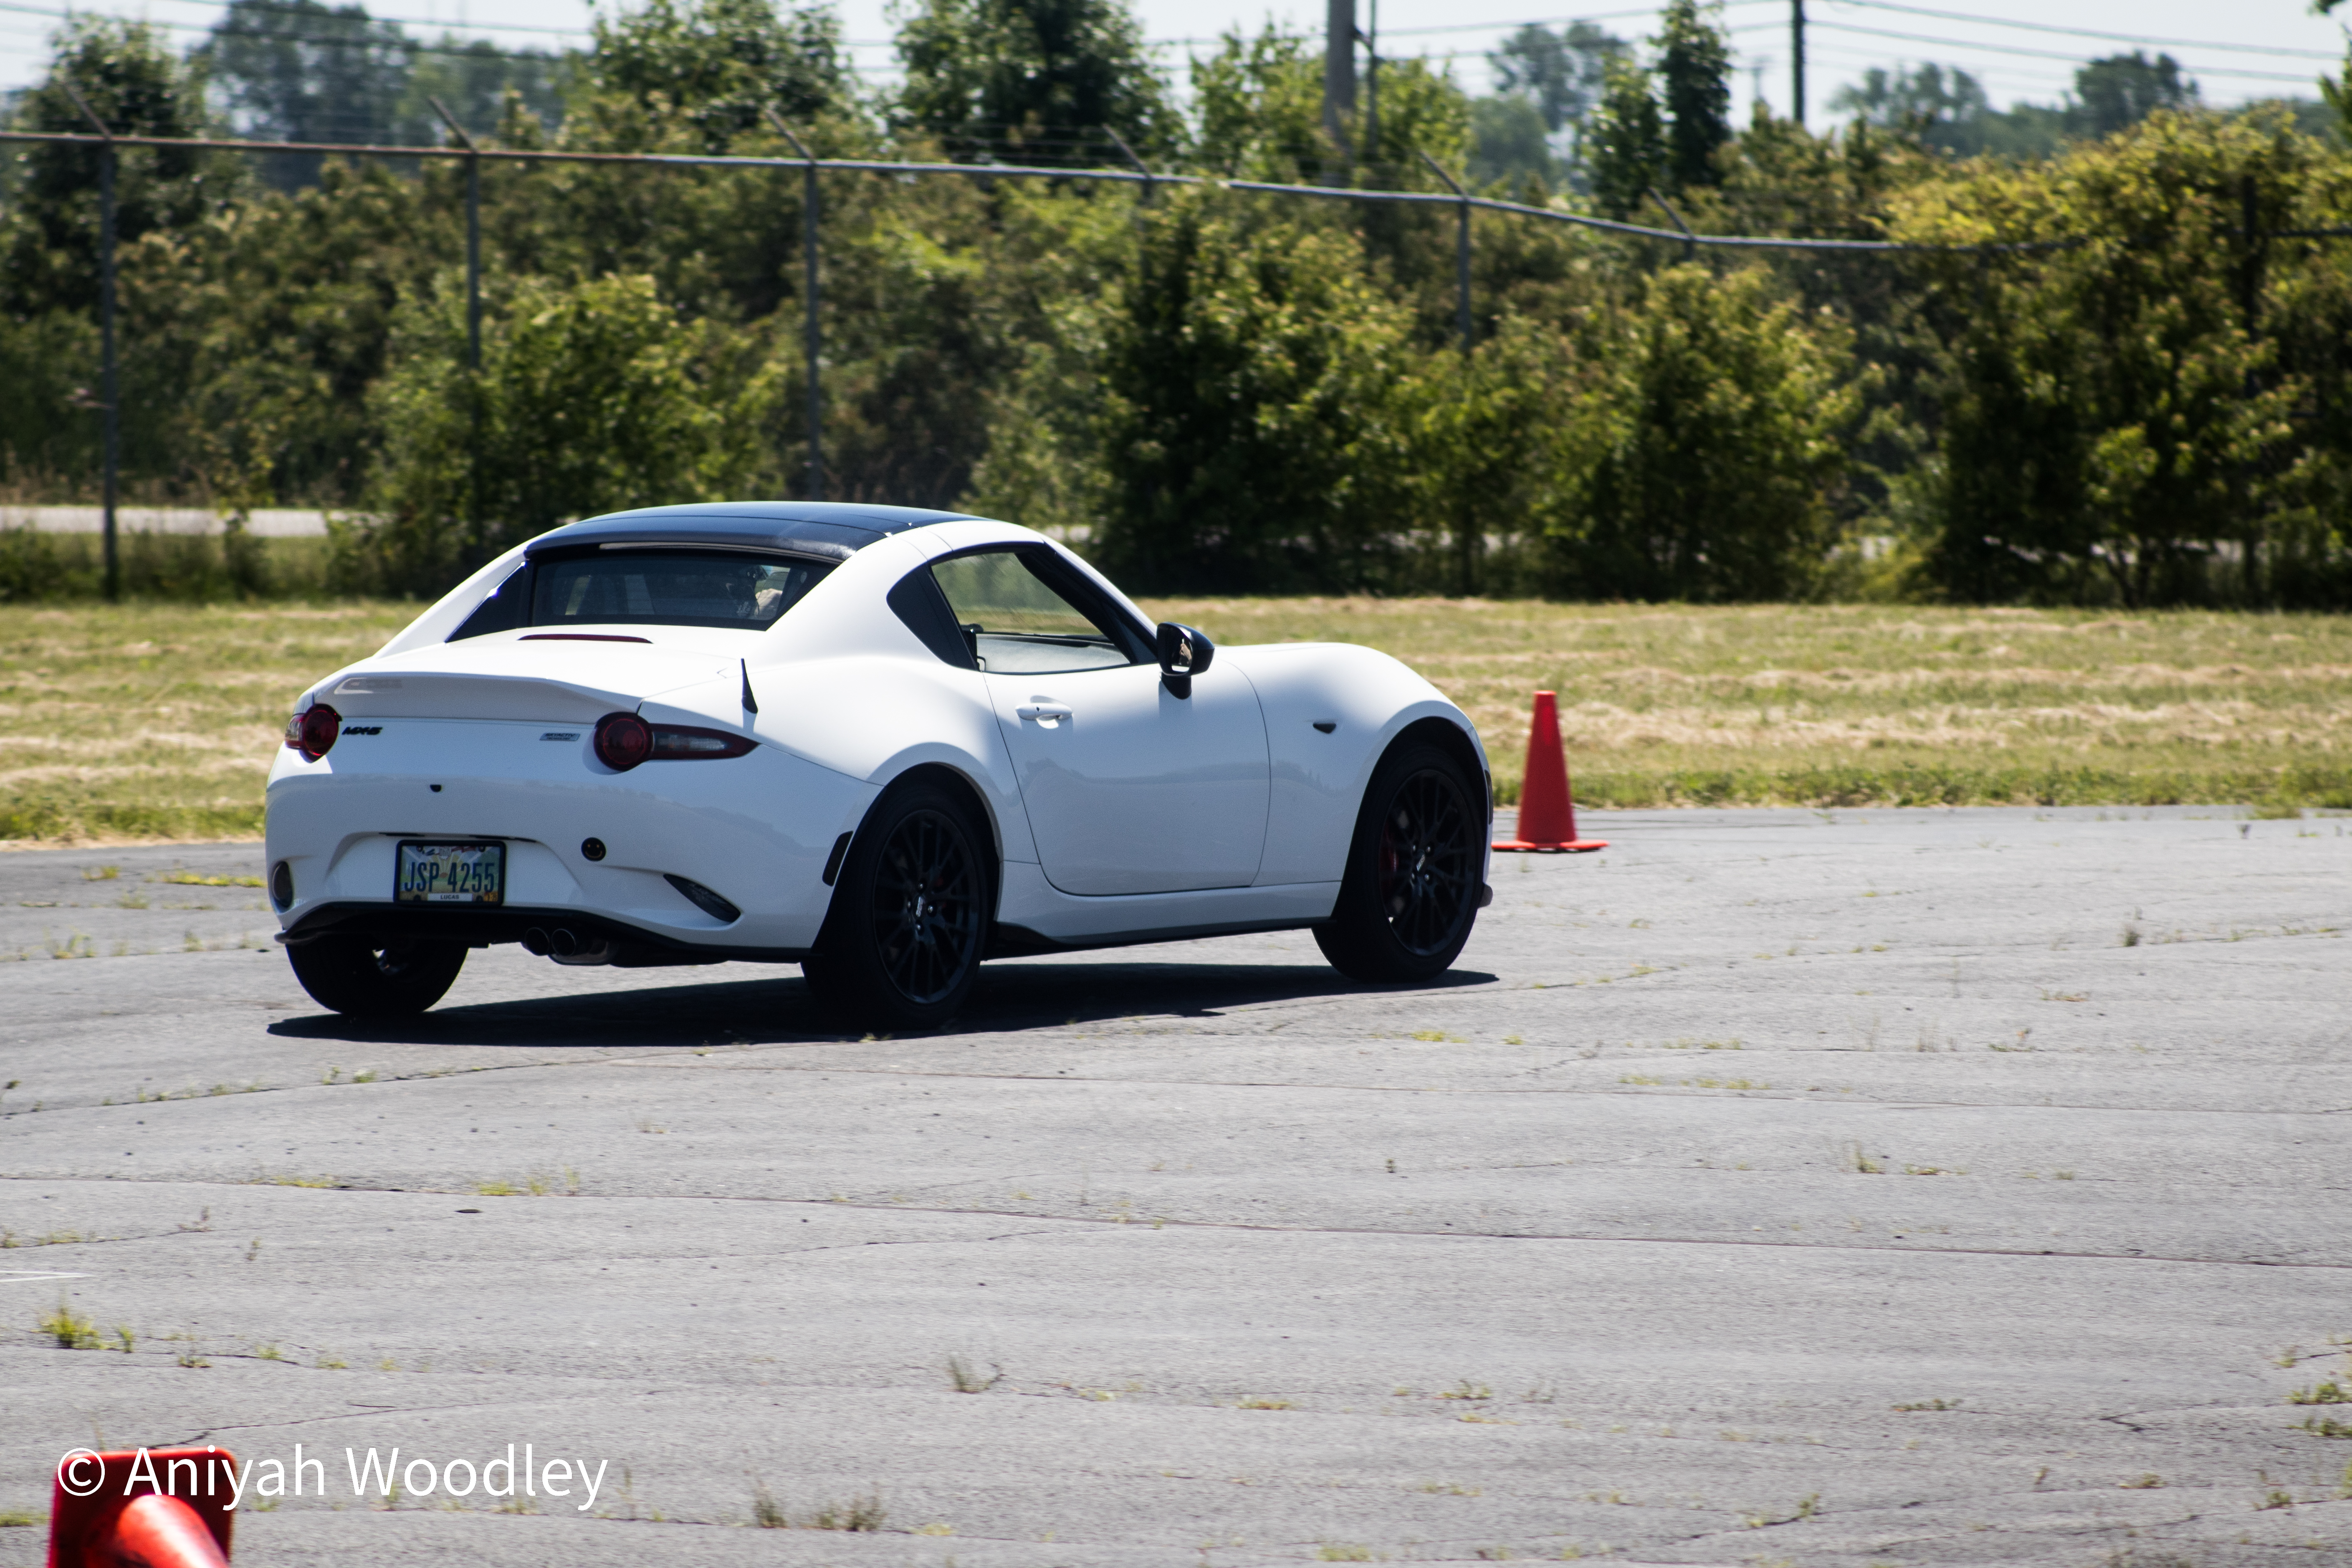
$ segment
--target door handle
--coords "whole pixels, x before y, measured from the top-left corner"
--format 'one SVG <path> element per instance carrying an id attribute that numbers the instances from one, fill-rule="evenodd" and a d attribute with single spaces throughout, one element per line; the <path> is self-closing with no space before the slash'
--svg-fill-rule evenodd
<path id="1" fill-rule="evenodd" d="M 1042 702 L 1030 705 L 1023 705 L 1016 708 L 1017 718 L 1025 721 L 1034 721 L 1046 727 L 1055 726 L 1059 721 L 1071 720 L 1074 716 L 1071 709 L 1066 706 L 1047 702 Z"/>

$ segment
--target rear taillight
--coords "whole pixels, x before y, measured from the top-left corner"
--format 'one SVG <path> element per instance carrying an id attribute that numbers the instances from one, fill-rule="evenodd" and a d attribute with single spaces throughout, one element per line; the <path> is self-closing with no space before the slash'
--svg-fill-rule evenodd
<path id="1" fill-rule="evenodd" d="M 289 719 L 285 733 L 285 746 L 299 751 L 307 761 L 315 762 L 325 755 L 334 745 L 340 733 L 340 714 L 326 704 L 315 704 Z"/>
<path id="2" fill-rule="evenodd" d="M 756 742 L 745 735 L 722 731 L 684 726 L 649 725 L 633 713 L 613 713 L 599 721 L 594 734 L 594 752 L 599 760 L 615 771 L 626 771 L 648 760 L 698 760 L 741 756 L 755 749 Z"/>
<path id="3" fill-rule="evenodd" d="M 644 762 L 654 752 L 654 731 L 634 713 L 615 712 L 600 720 L 594 731 L 593 752 L 599 760 L 615 772 L 625 772 Z"/>

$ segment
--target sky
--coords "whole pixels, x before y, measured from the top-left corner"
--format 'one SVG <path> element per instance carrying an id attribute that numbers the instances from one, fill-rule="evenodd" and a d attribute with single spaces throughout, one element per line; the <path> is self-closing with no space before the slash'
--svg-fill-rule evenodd
<path id="1" fill-rule="evenodd" d="M 2315 97 L 2315 77 L 2336 69 L 2347 49 L 2344 24 L 2311 13 L 2306 0 L 1806 0 L 1809 119 L 1817 128 L 1830 122 L 1829 98 L 1871 67 L 1931 61 L 1971 71 L 1996 104 L 2058 101 L 2081 61 L 2134 48 L 2171 53 L 2200 83 L 2206 102 L 2224 106 L 2272 96 Z M 1658 6 L 1605 0 L 1587 10 L 1544 10 L 1547 0 L 1358 0 L 1360 26 L 1376 21 L 1384 57 L 1444 58 L 1473 93 L 1491 89 L 1486 52 L 1518 24 L 1589 20 L 1636 40 L 1654 32 Z M 584 0 L 369 0 L 369 11 L 428 34 L 446 29 L 517 47 L 583 45 L 593 6 Z M 1323 6 L 1279 0 L 1138 0 L 1146 32 L 1181 83 L 1187 53 L 1206 53 L 1228 28 L 1260 29 L 1269 18 L 1320 31 Z M 1735 113 L 1743 121 L 1758 89 L 1777 113 L 1790 105 L 1790 0 L 1727 0 L 1723 13 L 1738 57 Z M 47 56 L 46 40 L 69 0 L 0 0 L 0 91 L 37 80 Z M 845 33 L 864 79 L 880 86 L 895 79 L 888 0 L 839 0 Z M 71 8 L 145 16 L 182 42 L 194 42 L 223 9 L 226 0 L 85 0 Z"/>

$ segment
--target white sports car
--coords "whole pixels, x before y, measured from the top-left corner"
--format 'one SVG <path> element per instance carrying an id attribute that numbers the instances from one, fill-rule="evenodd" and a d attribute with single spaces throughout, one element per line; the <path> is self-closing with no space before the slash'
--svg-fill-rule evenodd
<path id="1" fill-rule="evenodd" d="M 268 884 L 296 976 L 318 1002 L 351 1015 L 416 1013 L 445 994 L 470 948 L 511 942 L 561 963 L 640 966 L 738 961 L 799 963 L 821 999 L 855 1023 L 899 1029 L 943 1023 L 968 997 L 982 958 L 1306 927 L 1339 970 L 1370 984 L 1429 979 L 1449 967 L 1486 900 L 1492 784 L 1475 728 L 1454 703 L 1392 658 L 1354 645 L 1288 644 L 1215 648 L 1198 629 L 1151 623 L 1085 561 L 1033 530 L 961 514 L 852 504 L 728 502 L 619 512 L 561 527 L 497 559 L 425 612 L 377 654 L 327 677 L 300 699 L 268 785 Z"/>

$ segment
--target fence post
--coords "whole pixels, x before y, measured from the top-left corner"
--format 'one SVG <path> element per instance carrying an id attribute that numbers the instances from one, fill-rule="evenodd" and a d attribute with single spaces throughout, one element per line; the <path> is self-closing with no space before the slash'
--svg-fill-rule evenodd
<path id="1" fill-rule="evenodd" d="M 1696 261 L 1697 248 L 1693 233 L 1675 210 L 1654 186 L 1645 186 L 1645 193 L 1666 215 L 1685 237 L 1684 259 L 1685 263 Z"/>
<path id="2" fill-rule="evenodd" d="M 1417 156 L 1459 197 L 1457 237 L 1457 321 L 1460 350 L 1466 357 L 1474 348 L 1474 329 L 1471 299 L 1471 200 L 1465 189 L 1425 152 L 1416 148 Z"/>
<path id="3" fill-rule="evenodd" d="M 1136 151 L 1114 127 L 1106 124 L 1101 128 L 1116 145 L 1119 151 L 1143 177 L 1142 205 L 1151 205 L 1155 193 L 1157 177 Z"/>
<path id="4" fill-rule="evenodd" d="M 823 427 L 821 360 L 820 195 L 817 162 L 813 153 L 772 107 L 765 111 L 771 123 L 804 160 L 803 229 L 804 276 L 804 355 L 806 362 L 806 411 L 809 500 L 822 501 L 824 496 L 822 443 Z"/>
<path id="5" fill-rule="evenodd" d="M 480 153 L 462 126 L 436 96 L 427 94 L 427 101 L 466 153 L 466 271 L 468 383 L 467 524 L 476 563 L 487 558 L 480 513 L 478 473 L 479 458 L 481 331 L 479 202 Z"/>
<path id="6" fill-rule="evenodd" d="M 1415 153 L 1459 198 L 1456 248 L 1458 347 L 1466 379 L 1475 344 L 1471 293 L 1471 200 L 1465 189 L 1424 152 L 1416 147 Z M 1459 555 L 1459 592 L 1465 596 L 1475 592 L 1480 536 L 1466 491 L 1456 492 L 1456 527 Z"/>
<path id="7" fill-rule="evenodd" d="M 120 442 L 120 397 L 116 321 L 116 187 L 117 153 L 111 131 L 69 84 L 61 84 L 100 136 L 100 228 L 101 355 L 103 596 L 110 603 L 121 599 L 121 580 L 117 519 Z"/>

